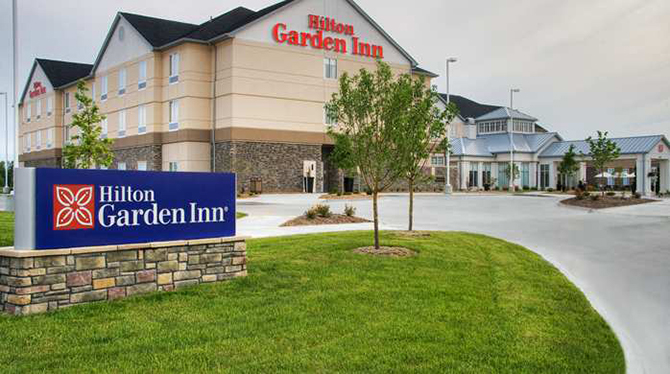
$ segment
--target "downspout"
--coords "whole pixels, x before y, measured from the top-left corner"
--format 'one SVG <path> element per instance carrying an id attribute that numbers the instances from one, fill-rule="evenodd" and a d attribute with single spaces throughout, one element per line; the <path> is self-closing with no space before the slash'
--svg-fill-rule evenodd
<path id="1" fill-rule="evenodd" d="M 217 95 L 216 86 L 217 82 L 218 60 L 218 49 L 217 45 L 213 42 L 214 59 L 212 91 L 213 92 L 212 113 L 211 143 L 211 170 L 213 173 L 216 172 L 216 138 L 215 140 L 216 132 L 216 123 L 217 113 L 216 109 L 217 103 Z"/>

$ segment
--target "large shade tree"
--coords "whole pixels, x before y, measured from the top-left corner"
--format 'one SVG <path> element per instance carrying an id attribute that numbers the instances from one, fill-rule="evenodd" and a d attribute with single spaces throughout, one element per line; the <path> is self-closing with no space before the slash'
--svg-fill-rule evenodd
<path id="1" fill-rule="evenodd" d="M 113 161 L 113 155 L 111 147 L 113 143 L 113 140 L 101 137 L 102 129 L 99 123 L 104 120 L 105 116 L 100 113 L 99 108 L 95 103 L 93 99 L 88 96 L 87 92 L 89 91 L 84 81 L 79 81 L 77 85 L 77 90 L 75 96 L 80 108 L 73 116 L 72 122 L 67 125 L 71 131 L 77 130 L 75 134 L 71 138 L 71 142 L 65 146 L 63 151 L 64 165 L 67 168 L 72 168 L 89 169 L 102 166 L 109 167 Z"/>
<path id="2" fill-rule="evenodd" d="M 402 145 L 407 127 L 403 122 L 410 118 L 407 96 L 412 92 L 405 87 L 409 80 L 405 76 L 396 77 L 388 64 L 378 61 L 376 70 L 372 72 L 362 69 L 353 77 L 344 72 L 339 81 L 339 92 L 333 95 L 331 101 L 326 104 L 327 115 L 334 119 L 337 124 L 329 126 L 328 132 L 334 140 L 336 152 L 348 155 L 350 166 L 358 171 L 362 182 L 372 194 L 374 227 L 374 246 L 379 249 L 379 217 L 378 202 L 379 194 L 386 190 L 401 178 L 407 169 L 402 157 L 405 150 Z"/>

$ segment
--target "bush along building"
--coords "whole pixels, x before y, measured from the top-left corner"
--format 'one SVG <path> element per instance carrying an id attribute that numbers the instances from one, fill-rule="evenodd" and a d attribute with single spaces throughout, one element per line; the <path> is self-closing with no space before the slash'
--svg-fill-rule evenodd
<path id="1" fill-rule="evenodd" d="M 30 167 L 62 167 L 62 149 L 73 135 L 66 126 L 79 109 L 74 96 L 78 79 L 85 81 L 95 102 L 108 118 L 101 124 L 103 136 L 115 139 L 113 168 L 132 170 L 237 172 L 239 190 L 261 190 L 265 192 L 323 192 L 343 185 L 343 174 L 327 162 L 333 146 L 325 130 L 332 120 L 325 115 L 324 105 L 338 89 L 338 77 L 344 72 L 354 74 L 362 68 L 374 69 L 377 58 L 387 62 L 395 72 L 427 77 L 427 85 L 435 75 L 419 68 L 418 63 L 352 0 L 287 0 L 258 11 L 239 7 L 201 24 L 193 24 L 126 13 L 118 13 L 92 65 L 36 58 L 20 102 L 20 165 Z"/>
<path id="2" fill-rule="evenodd" d="M 604 185 L 612 189 L 630 189 L 647 196 L 670 191 L 670 143 L 664 135 L 643 136 L 612 139 L 620 149 L 619 158 L 606 166 L 606 178 L 596 178 L 600 173 L 591 162 L 589 144 L 585 141 L 566 141 L 557 133 L 548 131 L 537 123 L 537 119 L 527 114 L 509 108 L 481 104 L 457 95 L 451 95 L 450 100 L 459 108 L 460 114 L 450 126 L 452 154 L 450 162 L 451 185 L 458 190 L 508 189 L 511 184 L 509 171 L 512 159 L 517 171 L 513 186 L 520 189 L 557 189 L 563 185 L 574 187 L 581 182 L 593 186 Z M 569 178 L 559 174 L 559 164 L 572 145 L 580 166 L 578 172 Z M 431 172 L 444 183 L 445 155 L 436 154 L 431 159 Z M 442 105 L 446 104 L 446 95 L 442 95 Z"/>

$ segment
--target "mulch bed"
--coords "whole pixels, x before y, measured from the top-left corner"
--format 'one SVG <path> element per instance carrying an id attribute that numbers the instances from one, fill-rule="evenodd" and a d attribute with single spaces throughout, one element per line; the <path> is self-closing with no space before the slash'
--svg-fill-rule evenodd
<path id="1" fill-rule="evenodd" d="M 320 217 L 318 216 L 313 219 L 309 219 L 304 215 L 291 220 L 281 225 L 281 227 L 302 226 L 330 225 L 341 224 L 364 223 L 372 222 L 369 220 L 353 216 L 349 216 L 336 214 L 333 214 L 329 217 Z"/>
<path id="2" fill-rule="evenodd" d="M 360 248 L 354 250 L 354 253 L 378 256 L 399 257 L 408 257 L 415 256 L 416 252 L 406 248 L 400 247 L 388 247 L 380 246 L 379 250 L 373 246 L 368 247 L 364 247 Z"/>
<path id="3" fill-rule="evenodd" d="M 602 198 L 594 201 L 589 198 L 586 198 L 582 200 L 578 200 L 577 198 L 573 198 L 561 201 L 562 204 L 592 209 L 602 209 L 618 207 L 637 205 L 656 202 L 656 200 L 644 199 L 635 199 L 633 198 L 623 199 L 619 197 L 608 197 Z"/>
<path id="4" fill-rule="evenodd" d="M 371 195 L 363 194 L 340 195 L 331 194 L 326 194 L 319 197 L 320 199 L 329 200 L 365 200 L 370 199 L 373 197 Z"/>

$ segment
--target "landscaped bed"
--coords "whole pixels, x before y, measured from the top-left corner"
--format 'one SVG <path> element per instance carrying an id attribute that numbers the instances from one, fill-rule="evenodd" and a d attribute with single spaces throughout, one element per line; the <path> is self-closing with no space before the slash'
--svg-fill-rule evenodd
<path id="1" fill-rule="evenodd" d="M 108 303 L 75 307 L 54 313 L 21 318 L 0 316 L 0 364 L 4 372 L 21 373 L 43 371 L 79 372 L 368 372 L 567 373 L 624 373 L 624 356 L 615 336 L 577 288 L 539 256 L 519 246 L 488 237 L 462 233 L 435 233 L 414 237 L 382 232 L 382 245 L 412 249 L 416 254 L 408 257 L 376 256 L 357 254 L 353 250 L 371 245 L 372 232 L 354 232 L 253 240 L 248 241 L 248 277 L 222 283 Z"/>
<path id="2" fill-rule="evenodd" d="M 344 214 L 334 214 L 331 210 L 329 205 L 323 204 L 317 204 L 309 209 L 302 215 L 288 221 L 281 225 L 281 227 L 300 226 L 330 225 L 360 223 L 366 223 L 372 221 L 355 216 L 356 209 L 351 206 L 345 205 Z"/>
<path id="3" fill-rule="evenodd" d="M 373 197 L 369 195 L 364 193 L 352 193 L 350 194 L 328 194 L 322 195 L 318 198 L 320 199 L 329 200 L 365 200 L 370 199 Z"/>
<path id="4" fill-rule="evenodd" d="M 577 198 L 577 197 L 564 200 L 560 202 L 566 205 L 574 206 L 592 209 L 602 209 L 644 204 L 656 202 L 656 200 L 645 199 L 641 198 L 625 198 L 613 196 L 607 196 L 603 197 L 599 195 L 597 199 L 593 199 L 594 194 L 590 196 L 582 199 Z"/>

